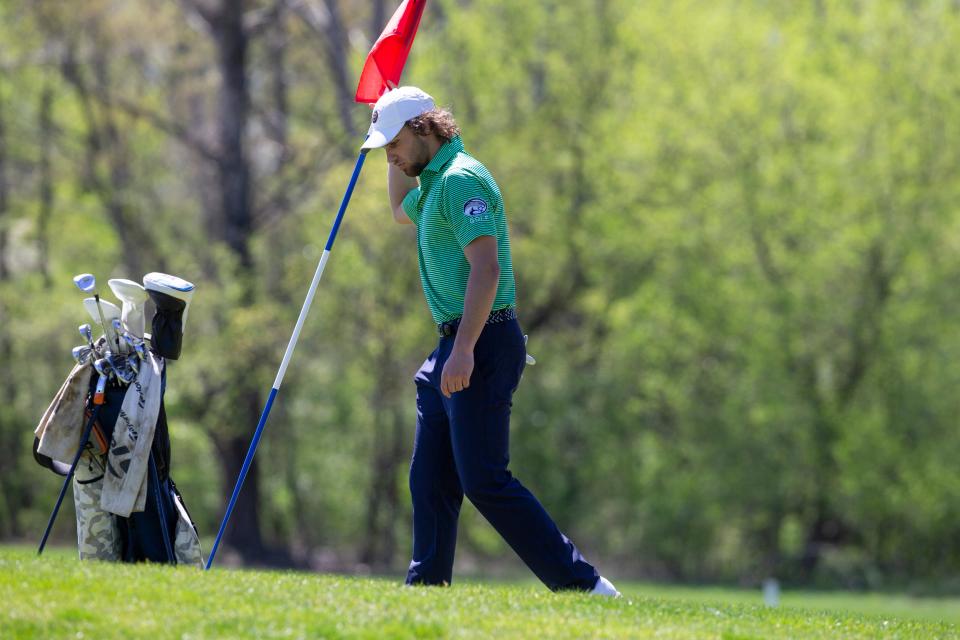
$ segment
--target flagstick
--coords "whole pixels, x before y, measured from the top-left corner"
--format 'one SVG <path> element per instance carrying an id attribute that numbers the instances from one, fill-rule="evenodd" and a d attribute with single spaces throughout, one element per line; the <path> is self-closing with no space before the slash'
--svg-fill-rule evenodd
<path id="1" fill-rule="evenodd" d="M 353 173 L 343 198 L 337 215 L 307 294 L 272 388 L 262 413 L 235 486 L 205 568 L 209 570 L 212 565 L 222 538 L 254 456 L 265 425 L 274 401 L 277 395 L 317 289 L 320 280 L 328 260 L 345 212 L 363 165 L 367 152 L 363 149 L 358 157 Z"/>
<path id="2" fill-rule="evenodd" d="M 375 73 L 381 84 L 376 85 L 377 95 L 382 94 L 382 87 L 396 88 L 426 4 L 426 0 L 403 0 L 368 55 L 359 81 L 356 99 L 359 103 L 375 101 L 378 96 L 371 95 L 368 72 Z M 362 150 L 358 158 L 354 170 L 323 253 L 280 366 L 278 373 L 262 413 L 256 430 L 206 565 L 206 570 L 210 569 L 258 445 L 263 429 L 285 373 L 329 256 L 344 214 L 364 161 L 366 152 Z M 375 57 L 382 43 L 399 37 L 403 44 L 399 53 L 393 52 L 386 67 Z M 384 77 L 383 68 L 388 68 L 390 75 L 396 75 L 396 82 Z"/>

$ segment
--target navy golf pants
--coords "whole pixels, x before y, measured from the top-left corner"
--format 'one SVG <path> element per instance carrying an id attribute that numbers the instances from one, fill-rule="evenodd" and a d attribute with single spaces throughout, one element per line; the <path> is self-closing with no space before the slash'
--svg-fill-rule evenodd
<path id="1" fill-rule="evenodd" d="M 447 398 L 440 392 L 441 372 L 454 344 L 455 336 L 441 338 L 438 346 L 417 372 L 417 425 L 410 475 L 414 525 L 413 556 L 406 579 L 407 584 L 450 584 L 452 577 L 459 511 L 465 494 L 540 580 L 551 589 L 593 589 L 599 575 L 568 538 L 564 536 L 536 498 L 508 471 L 510 403 L 525 364 L 525 347 L 522 332 L 516 319 L 485 326 L 474 350 L 474 368 L 469 387 Z"/>

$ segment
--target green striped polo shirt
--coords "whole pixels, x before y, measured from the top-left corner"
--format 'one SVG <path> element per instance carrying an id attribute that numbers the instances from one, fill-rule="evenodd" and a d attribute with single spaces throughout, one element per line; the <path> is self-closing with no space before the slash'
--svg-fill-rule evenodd
<path id="1" fill-rule="evenodd" d="M 470 268 L 463 249 L 478 237 L 488 235 L 497 238 L 500 273 L 497 291 L 492 311 L 515 306 L 515 287 L 506 217 L 500 191 L 492 176 L 483 164 L 465 152 L 459 135 L 441 147 L 419 176 L 420 186 L 410 191 L 403 200 L 403 209 L 416 226 L 420 275 L 427 303 L 435 322 L 439 324 L 461 317 L 464 311 L 464 299 Z"/>

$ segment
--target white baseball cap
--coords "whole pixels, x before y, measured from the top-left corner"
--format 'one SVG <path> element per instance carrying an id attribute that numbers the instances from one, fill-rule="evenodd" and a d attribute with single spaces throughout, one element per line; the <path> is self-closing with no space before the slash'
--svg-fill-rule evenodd
<path id="1" fill-rule="evenodd" d="M 418 88 L 410 86 L 404 86 L 385 92 L 378 100 L 373 109 L 368 137 L 360 149 L 365 150 L 382 147 L 389 143 L 397 135 L 408 120 L 435 109 L 435 103 L 433 98 Z"/>

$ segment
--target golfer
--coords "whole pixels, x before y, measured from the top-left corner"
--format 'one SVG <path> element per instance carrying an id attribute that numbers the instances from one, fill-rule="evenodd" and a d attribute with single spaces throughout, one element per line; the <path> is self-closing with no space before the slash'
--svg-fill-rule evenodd
<path id="1" fill-rule="evenodd" d="M 569 589 L 619 597 L 617 589 L 584 559 L 572 541 L 565 537 L 537 499 L 508 471 L 510 402 L 525 365 L 526 350 L 516 311 L 515 287 L 505 209 L 500 190 L 486 167 L 466 152 L 451 113 L 436 108 L 433 98 L 415 87 L 401 87 L 385 93 L 375 105 L 365 149 L 385 148 L 388 165 L 388 194 L 395 222 L 416 225 L 420 276 L 426 300 L 440 335 L 439 344 L 414 377 L 417 389 L 417 426 L 409 478 L 413 504 L 413 556 L 406 579 L 407 584 L 447 585 L 451 584 L 459 514 L 464 493 L 542 582 L 552 590 Z"/>

